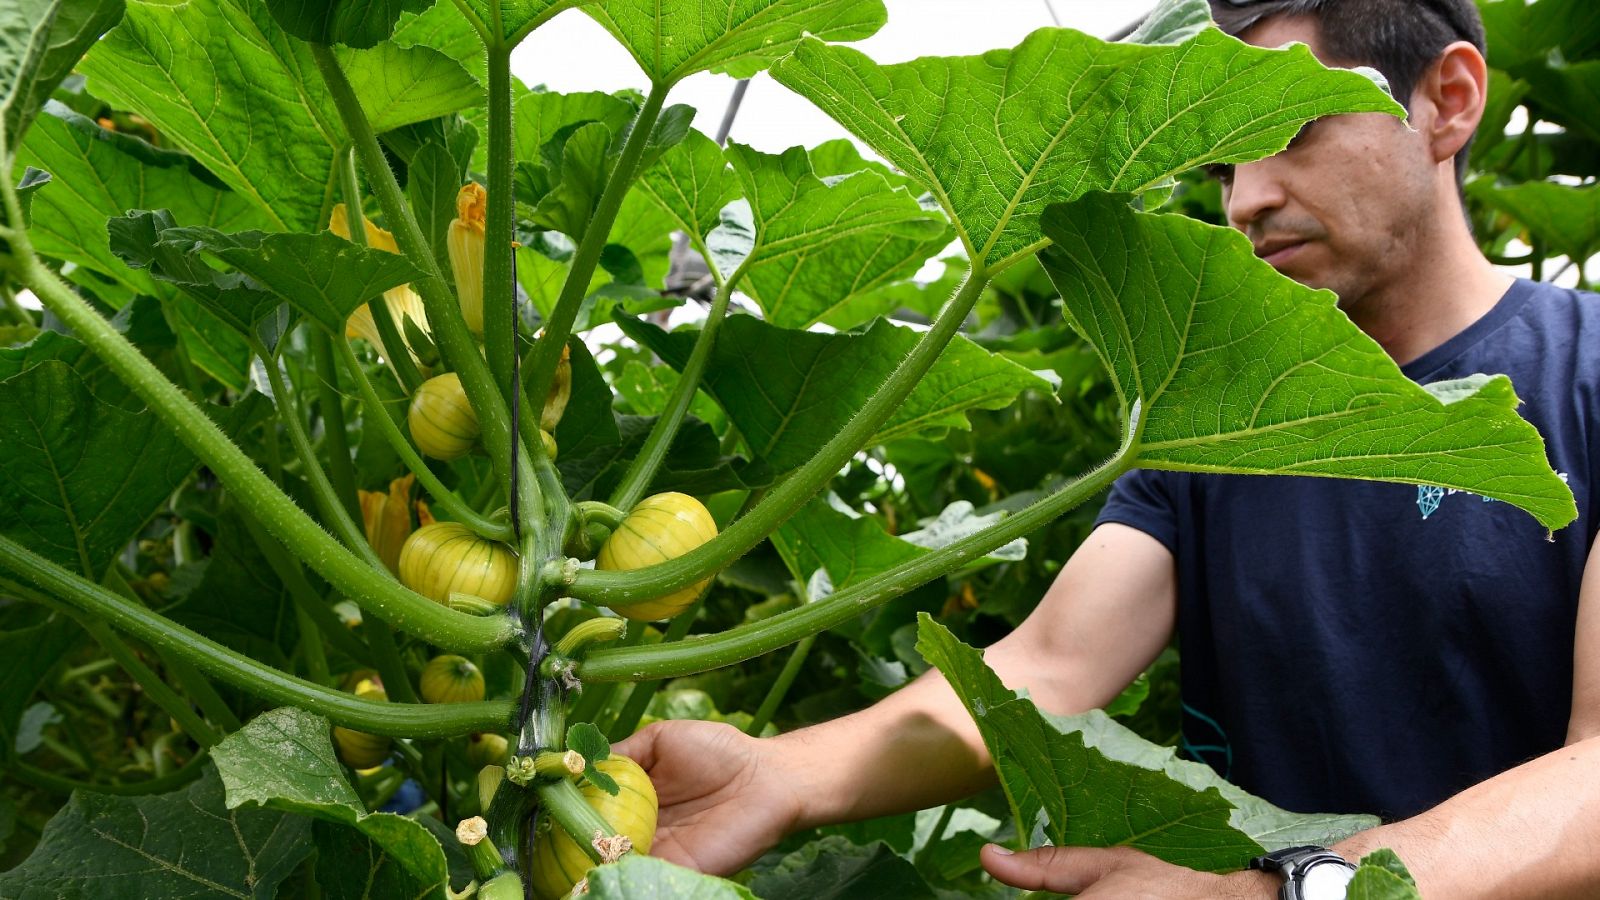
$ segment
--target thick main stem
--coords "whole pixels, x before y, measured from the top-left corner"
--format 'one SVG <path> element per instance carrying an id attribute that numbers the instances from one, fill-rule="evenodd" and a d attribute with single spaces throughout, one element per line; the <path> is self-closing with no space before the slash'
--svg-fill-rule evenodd
<path id="1" fill-rule="evenodd" d="M 987 271 L 975 265 L 955 295 L 945 306 L 929 330 L 884 383 L 852 419 L 809 460 L 775 487 L 748 513 L 710 541 L 675 559 L 631 571 L 579 570 L 568 589 L 568 595 L 609 607 L 621 607 L 660 596 L 711 575 L 746 553 L 809 500 L 872 437 L 937 360 L 965 320 L 987 282 Z"/>
<path id="2" fill-rule="evenodd" d="M 221 480 L 275 537 L 346 595 L 403 628 L 422 634 L 437 645 L 466 653 L 508 643 L 516 629 L 509 619 L 471 617 L 445 608 L 395 583 L 388 574 L 368 566 L 308 517 L 222 431 L 121 334 L 40 261 L 29 244 L 13 241 L 13 272 L 138 395 Z M 8 183 L 0 186 L 14 204 L 14 193 Z"/>
<path id="3" fill-rule="evenodd" d="M 530 353 L 525 380 L 529 395 L 541 403 L 548 394 L 557 366 L 592 276 L 623 200 L 631 185 L 670 86 L 655 84 L 651 89 L 633 124 L 590 220 L 572 258 L 571 266 L 555 306 L 541 336 Z"/>
<path id="4" fill-rule="evenodd" d="M 1132 455 L 1126 447 L 1107 462 L 1036 503 L 971 536 L 788 612 L 711 636 L 649 647 L 595 650 L 579 665 L 578 674 L 586 683 L 678 677 L 725 666 L 759 656 L 841 624 L 921 584 L 980 557 L 1010 541 L 1036 530 L 1105 488 L 1130 466 Z"/>
<path id="5" fill-rule="evenodd" d="M 728 279 L 720 284 L 712 305 L 686 365 L 663 411 L 654 424 L 646 440 L 610 499 L 610 505 L 625 511 L 631 509 L 642 497 L 665 459 L 673 439 L 694 400 L 727 308 L 733 288 L 745 270 L 743 264 Z"/>
<path id="6" fill-rule="evenodd" d="M 513 273 L 514 202 L 510 47 L 491 46 L 487 52 L 488 65 L 487 206 L 485 212 L 485 235 L 482 291 L 484 344 L 490 370 L 505 402 L 510 405 L 516 386 L 512 375 L 517 319 Z M 523 416 L 530 412 L 524 405 Z"/>
<path id="7" fill-rule="evenodd" d="M 322 715 L 340 725 L 380 735 L 420 738 L 439 738 L 506 728 L 512 712 L 512 704 L 501 700 L 453 704 L 413 704 L 373 702 L 315 684 L 260 663 L 127 600 L 40 557 L 13 540 L 0 535 L 0 565 L 78 609 L 155 647 L 175 654 L 206 673 L 273 702 L 300 707 Z"/>

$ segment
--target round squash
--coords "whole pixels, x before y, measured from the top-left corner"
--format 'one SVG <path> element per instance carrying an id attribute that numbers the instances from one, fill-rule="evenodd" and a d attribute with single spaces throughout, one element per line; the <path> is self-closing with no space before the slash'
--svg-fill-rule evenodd
<path id="1" fill-rule="evenodd" d="M 500 607 L 508 603 L 514 594 L 518 569 L 517 558 L 506 545 L 481 538 L 465 526 L 455 522 L 437 522 L 425 526 L 412 533 L 402 548 L 398 564 L 400 580 L 409 588 L 443 605 L 448 605 L 452 593 L 473 595 Z"/>
<path id="2" fill-rule="evenodd" d="M 339 759 L 354 769 L 362 770 L 378 767 L 388 759 L 392 748 L 392 739 L 386 736 L 375 735 L 335 725 L 332 730 L 332 737 Z M 364 699 L 387 701 L 386 691 L 372 684 L 356 690 L 356 696 Z"/>
<path id="3" fill-rule="evenodd" d="M 466 751 L 467 760 L 476 768 L 482 768 L 488 766 L 501 766 L 505 764 L 509 751 L 509 741 L 505 736 L 494 733 L 474 733 L 469 735 Z"/>
<path id="4" fill-rule="evenodd" d="M 621 834 L 627 835 L 637 853 L 648 854 L 654 838 L 658 807 L 656 794 L 648 775 L 629 758 L 614 754 L 597 764 L 598 768 L 615 779 L 620 789 L 615 797 L 585 781 L 579 784 L 579 789 L 586 802 Z M 538 834 L 531 869 L 531 882 L 536 896 L 550 900 L 565 897 L 571 889 L 594 865 L 587 852 L 560 827 L 545 816 Z"/>
<path id="5" fill-rule="evenodd" d="M 429 703 L 456 703 L 481 701 L 485 695 L 485 685 L 482 673 L 476 665 L 464 657 L 453 655 L 441 655 L 429 661 L 421 674 L 420 685 L 422 698 Z"/>
<path id="6" fill-rule="evenodd" d="M 596 560 L 596 568 L 603 570 L 627 570 L 638 569 L 681 556 L 715 537 L 717 529 L 714 519 L 704 505 L 691 496 L 675 492 L 666 492 L 645 498 L 631 510 L 601 548 Z M 652 600 L 613 608 L 620 616 L 640 621 L 653 621 L 671 617 L 690 607 L 711 578 L 707 578 Z"/>
<path id="7" fill-rule="evenodd" d="M 413 396 L 408 412 L 408 423 L 413 439 L 421 453 L 432 458 L 447 461 L 466 456 L 476 444 L 480 434 L 479 422 L 456 373 L 448 373 L 428 379 L 421 385 Z"/>

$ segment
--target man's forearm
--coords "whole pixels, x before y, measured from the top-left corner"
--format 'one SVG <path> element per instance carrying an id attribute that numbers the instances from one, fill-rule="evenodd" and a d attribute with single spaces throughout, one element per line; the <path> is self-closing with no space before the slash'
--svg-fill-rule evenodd
<path id="1" fill-rule="evenodd" d="M 1428 898 L 1589 898 L 1600 897 L 1600 736 L 1561 748 L 1478 784 L 1423 814 L 1359 834 L 1335 847 L 1351 860 L 1383 846 L 1395 851 L 1415 875 L 1422 895 Z"/>

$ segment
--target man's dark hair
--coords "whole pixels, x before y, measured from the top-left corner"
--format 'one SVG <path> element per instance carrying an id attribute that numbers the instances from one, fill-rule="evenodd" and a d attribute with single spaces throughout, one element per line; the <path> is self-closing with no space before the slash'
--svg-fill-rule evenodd
<path id="1" fill-rule="evenodd" d="M 1227 0 L 1210 0 L 1211 12 L 1220 29 L 1235 37 L 1266 18 L 1283 15 L 1307 15 L 1318 23 L 1322 47 L 1332 62 L 1371 66 L 1386 76 L 1395 98 L 1409 109 L 1412 94 L 1427 70 L 1449 44 L 1467 40 L 1482 53 L 1487 52 L 1483 24 L 1473 0 L 1260 0 L 1238 3 Z M 1472 142 L 1470 138 L 1454 158 L 1458 185 L 1464 181 Z"/>

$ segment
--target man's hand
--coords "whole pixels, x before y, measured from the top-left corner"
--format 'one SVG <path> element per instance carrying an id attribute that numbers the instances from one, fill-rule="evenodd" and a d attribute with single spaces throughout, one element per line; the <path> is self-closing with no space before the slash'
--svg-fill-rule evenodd
<path id="1" fill-rule="evenodd" d="M 699 721 L 656 722 L 614 746 L 614 751 L 634 759 L 650 776 L 658 795 L 660 810 L 652 855 L 711 874 L 727 875 L 742 869 L 794 828 L 802 809 L 803 774 L 786 770 L 772 743 L 749 737 L 730 725 Z"/>
<path id="2" fill-rule="evenodd" d="M 1170 864 L 1142 852 L 1126 847 L 1108 848 L 1048 847 L 1013 853 L 996 845 L 987 845 L 980 854 L 985 869 L 998 880 L 1018 888 L 1068 894 L 1084 900 L 1116 898 L 1162 900 L 1271 900 L 1277 896 L 1278 886 L 1273 877 L 1259 872 L 1242 872 L 1226 875 L 1205 873 Z"/>

